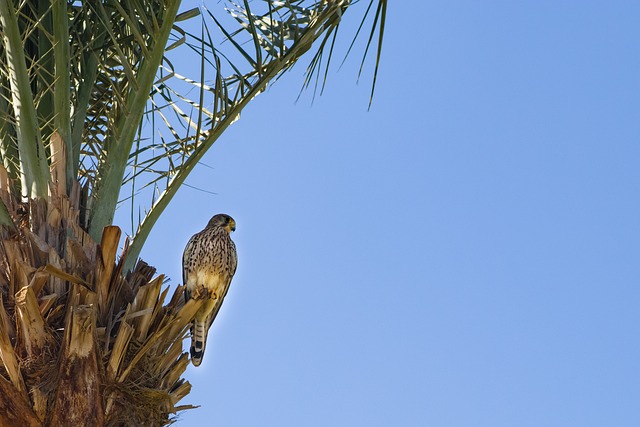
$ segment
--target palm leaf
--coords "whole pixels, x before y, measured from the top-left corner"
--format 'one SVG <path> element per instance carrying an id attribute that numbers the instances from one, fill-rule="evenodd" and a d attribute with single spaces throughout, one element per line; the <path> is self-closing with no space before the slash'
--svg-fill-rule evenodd
<path id="1" fill-rule="evenodd" d="M 136 229 L 132 230 L 133 240 L 129 251 L 137 256 L 156 220 L 197 163 L 230 124 L 235 121 L 246 104 L 296 63 L 298 59 L 308 51 L 316 40 L 320 39 L 320 43 L 307 70 L 305 85 L 318 78 L 322 60 L 326 57 L 323 86 L 335 45 L 335 38 L 343 15 L 350 3 L 346 1 L 311 2 L 307 1 L 245 1 L 241 4 L 228 2 L 226 9 L 229 15 L 226 19 L 203 7 L 202 25 L 204 29 L 199 35 L 183 30 L 186 40 L 183 47 L 203 58 L 200 67 L 200 80 L 189 79 L 173 69 L 171 78 L 163 78 L 161 84 L 154 86 L 153 101 L 154 108 L 147 112 L 157 115 L 167 132 L 161 146 L 154 145 L 153 153 L 146 147 L 147 157 L 139 150 L 129 167 L 136 170 L 135 178 L 138 185 L 130 187 L 130 197 L 138 196 L 153 183 L 153 202 Z M 386 10 L 386 0 L 380 0 L 374 26 L 380 26 Z M 215 76 L 205 82 L 203 76 Z M 166 106 L 174 115 L 168 115 Z"/>
<path id="2" fill-rule="evenodd" d="M 237 120 L 246 104 L 276 81 L 315 45 L 302 87 L 324 85 L 344 14 L 358 1 L 340 0 L 241 0 L 223 2 L 226 14 L 203 7 L 179 13 L 179 0 L 27 1 L 22 1 L 17 8 L 12 1 L 0 0 L 0 22 L 4 41 L 0 47 L 0 158 L 11 180 L 21 183 L 24 195 L 47 195 L 50 163 L 54 161 L 50 140 L 55 133 L 63 142 L 65 154 L 55 154 L 65 162 L 63 179 L 69 189 L 77 178 L 83 187 L 83 225 L 96 240 L 112 221 L 118 203 L 127 200 L 131 210 L 131 263 L 136 259 L 154 223 L 195 166 L 230 124 Z M 383 34 L 386 0 L 369 0 L 367 11 L 376 10 L 363 61 L 374 42 L 378 44 L 373 92 Z M 195 58 L 200 65 L 194 70 L 186 58 Z"/>

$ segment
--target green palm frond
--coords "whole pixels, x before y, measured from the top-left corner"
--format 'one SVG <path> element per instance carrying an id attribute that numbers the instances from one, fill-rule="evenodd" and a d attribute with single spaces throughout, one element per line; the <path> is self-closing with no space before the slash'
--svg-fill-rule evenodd
<path id="1" fill-rule="evenodd" d="M 0 0 L 0 23 L 3 37 L 0 49 L 0 156 L 10 178 L 21 184 L 24 195 L 43 196 L 49 191 L 49 169 L 61 158 L 65 159 L 64 176 L 68 189 L 78 178 L 82 186 L 83 226 L 97 240 L 104 226 L 111 224 L 118 201 L 131 205 L 130 262 L 134 261 L 155 222 L 200 159 L 252 99 L 277 80 L 305 54 L 312 51 L 303 86 L 324 86 L 343 16 L 358 0 L 247 0 L 223 1 L 224 10 L 204 7 L 179 12 L 179 0 L 22 1 Z M 373 22 L 362 63 L 371 47 L 377 43 L 373 95 L 386 12 L 386 0 L 368 0 L 364 19 L 373 10 Z M 62 139 L 67 156 L 52 152 L 50 140 L 54 136 Z"/>
<path id="2" fill-rule="evenodd" d="M 311 49 L 316 40 L 321 39 L 307 72 L 306 85 L 310 82 L 321 65 L 323 54 L 327 57 L 326 68 L 332 54 L 338 27 L 347 8 L 352 4 L 348 1 L 328 1 L 320 2 L 298 1 L 245 1 L 240 3 L 227 2 L 227 18 L 219 16 L 203 8 L 203 29 L 200 35 L 183 31 L 186 36 L 185 46 L 201 58 L 198 81 L 183 76 L 174 69 L 163 69 L 171 78 L 161 78 L 161 84 L 155 85 L 148 114 L 155 116 L 154 125 L 162 124 L 164 131 L 162 137 L 152 136 L 131 158 L 129 180 L 137 183 L 129 187 L 132 213 L 136 210 L 134 201 L 145 188 L 152 187 L 153 204 L 138 225 L 129 251 L 137 255 L 155 221 L 197 163 L 227 127 L 237 119 L 245 105 L 296 63 L 299 58 Z"/>
<path id="3" fill-rule="evenodd" d="M 52 88 L 46 82 L 54 73 L 44 67 L 50 55 L 50 46 L 45 43 L 38 45 L 39 35 L 46 39 L 47 33 L 44 20 L 38 21 L 35 17 L 36 11 L 27 4 L 17 10 L 12 3 L 6 0 L 0 2 L 0 25 L 2 25 L 3 49 L 0 66 L 4 81 L 7 85 L 3 92 L 7 94 L 7 105 L 12 107 L 10 119 L 5 122 L 5 126 L 12 126 L 11 130 L 5 129 L 4 135 L 8 137 L 2 141 L 2 153 L 8 155 L 17 154 L 18 158 L 7 158 L 8 163 L 20 164 L 22 195 L 32 197 L 44 197 L 48 190 L 49 172 L 47 160 L 39 124 L 39 104 L 47 101 L 46 97 Z M 32 92 L 31 85 L 44 88 L 35 97 Z M 46 126 L 51 118 L 44 116 L 40 122 Z M 23 33 L 26 37 L 23 46 Z M 18 173 L 17 167 L 13 172 Z"/>

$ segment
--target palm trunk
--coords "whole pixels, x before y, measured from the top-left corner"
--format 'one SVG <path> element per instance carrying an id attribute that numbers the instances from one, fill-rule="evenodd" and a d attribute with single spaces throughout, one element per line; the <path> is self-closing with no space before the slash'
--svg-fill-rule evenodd
<path id="1" fill-rule="evenodd" d="M 182 352 L 182 341 L 200 302 L 193 300 L 184 305 L 181 285 L 175 290 L 170 300 L 165 304 L 169 288 L 162 289 L 163 275 L 154 278 L 155 269 L 140 261 L 132 272 L 124 276 L 121 269 L 126 259 L 127 245 L 117 261 L 116 256 L 120 238 L 119 227 L 105 227 L 100 244 L 92 240 L 79 224 L 81 202 L 79 185 L 75 181 L 68 197 L 59 191 L 64 184 L 64 176 L 60 176 L 59 185 L 51 185 L 51 196 L 46 200 L 31 200 L 22 204 L 15 195 L 13 184 L 6 177 L 6 172 L 0 165 L 0 198 L 16 227 L 0 227 L 0 358 L 5 369 L 0 376 L 0 425 L 41 426 L 81 425 L 94 426 L 151 426 L 168 424 L 176 413 L 191 406 L 178 406 L 178 402 L 190 391 L 190 384 L 181 377 L 188 363 L 188 354 Z"/>

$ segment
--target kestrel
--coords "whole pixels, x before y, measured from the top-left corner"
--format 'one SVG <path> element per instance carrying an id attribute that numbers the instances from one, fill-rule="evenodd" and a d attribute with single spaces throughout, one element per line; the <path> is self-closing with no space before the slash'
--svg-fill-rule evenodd
<path id="1" fill-rule="evenodd" d="M 193 295 L 206 295 L 205 301 L 195 316 L 191 329 L 192 338 L 190 351 L 192 362 L 196 367 L 201 364 L 206 345 L 207 333 L 219 310 L 226 295 L 237 266 L 237 255 L 235 245 L 229 234 L 236 229 L 236 224 L 233 218 L 225 214 L 218 214 L 212 217 L 205 228 L 191 237 L 184 251 L 183 258 L 183 281 L 185 285 L 185 301 L 189 300 Z"/>

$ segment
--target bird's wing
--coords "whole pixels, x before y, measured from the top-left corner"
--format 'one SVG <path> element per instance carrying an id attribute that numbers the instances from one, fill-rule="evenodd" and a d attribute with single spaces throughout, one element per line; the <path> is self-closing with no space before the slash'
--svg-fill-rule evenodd
<path id="1" fill-rule="evenodd" d="M 214 307 L 210 313 L 207 319 L 207 330 L 208 330 L 215 319 L 221 307 L 228 290 L 229 289 L 231 280 L 229 279 L 225 285 L 222 295 L 218 298 Z"/>
<path id="2" fill-rule="evenodd" d="M 230 273 L 224 285 L 223 291 L 216 303 L 213 309 L 209 315 L 207 321 L 208 319 L 207 331 L 215 319 L 221 307 L 225 297 L 228 291 L 233 277 L 237 268 L 237 255 L 235 245 L 231 241 L 232 247 L 232 256 L 230 269 Z"/>
<path id="3" fill-rule="evenodd" d="M 235 244 L 232 240 L 231 242 L 232 252 L 232 261 L 231 259 L 232 267 L 230 268 L 231 274 L 230 273 L 229 283 L 235 274 L 237 267 L 237 253 L 236 249 Z"/>
<path id="4" fill-rule="evenodd" d="M 183 281 L 185 298 L 185 302 L 191 298 L 191 289 L 187 286 L 188 278 L 188 261 L 192 255 L 195 239 L 196 241 L 196 234 L 190 238 L 187 244 L 183 253 L 182 263 L 183 271 Z"/>

